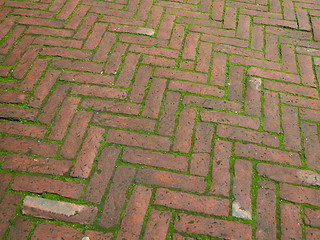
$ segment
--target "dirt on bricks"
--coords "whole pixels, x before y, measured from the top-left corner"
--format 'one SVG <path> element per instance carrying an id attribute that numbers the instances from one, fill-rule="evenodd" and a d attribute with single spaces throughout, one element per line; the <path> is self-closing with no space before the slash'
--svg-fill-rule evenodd
<path id="1" fill-rule="evenodd" d="M 289 239 L 320 240 L 320 0 L 35 0 L 0 0 L 0 239 L 20 240 L 29 239 L 97 240 L 101 239 L 154 240 L 211 239 L 262 240 Z"/>

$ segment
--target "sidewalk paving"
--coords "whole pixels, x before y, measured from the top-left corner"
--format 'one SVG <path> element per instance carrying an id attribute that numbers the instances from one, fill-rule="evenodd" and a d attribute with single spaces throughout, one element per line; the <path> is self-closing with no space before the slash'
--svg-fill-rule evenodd
<path id="1" fill-rule="evenodd" d="M 85 240 L 114 239 L 175 239 L 267 239 L 320 239 L 320 10 L 320 0 L 50 0 L 24 1 L 0 0 L 0 151 L 0 239 L 20 240 L 25 239 L 81 239 Z"/>

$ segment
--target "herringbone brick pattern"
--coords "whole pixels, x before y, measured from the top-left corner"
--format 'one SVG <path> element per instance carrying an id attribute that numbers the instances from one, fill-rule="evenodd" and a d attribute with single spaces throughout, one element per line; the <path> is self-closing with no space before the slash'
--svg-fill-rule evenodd
<path id="1" fill-rule="evenodd" d="M 175 239 L 320 239 L 320 102 L 319 98 L 320 70 L 320 0 L 56 0 L 38 0 L 32 1 L 0 0 L 0 132 L 0 180 L 0 238 L 13 240 L 28 239 Z"/>

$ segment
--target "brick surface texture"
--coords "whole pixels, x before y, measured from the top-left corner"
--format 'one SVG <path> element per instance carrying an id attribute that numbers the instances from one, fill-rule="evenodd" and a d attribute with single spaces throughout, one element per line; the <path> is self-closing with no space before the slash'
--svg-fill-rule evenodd
<path id="1" fill-rule="evenodd" d="M 97 240 L 101 239 L 152 240 L 212 239 L 257 240 L 291 239 L 320 240 L 320 0 L 0 0 L 0 239 L 20 240 L 29 239 Z"/>

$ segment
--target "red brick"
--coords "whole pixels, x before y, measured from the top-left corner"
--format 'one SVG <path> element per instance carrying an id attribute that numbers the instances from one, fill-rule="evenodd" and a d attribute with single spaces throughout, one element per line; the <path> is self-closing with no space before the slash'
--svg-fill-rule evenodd
<path id="1" fill-rule="evenodd" d="M 300 133 L 298 115 L 298 109 L 293 107 L 286 106 L 282 106 L 281 108 L 282 114 L 282 119 L 283 137 L 283 141 L 285 149 L 294 150 L 298 151 L 302 150 L 301 144 Z"/>
<path id="2" fill-rule="evenodd" d="M 279 60 L 278 40 L 277 36 L 271 35 L 266 35 L 265 40 L 266 41 L 265 46 L 265 55 L 266 59 L 271 61 L 278 62 Z"/>
<path id="3" fill-rule="evenodd" d="M 235 143 L 235 154 L 239 156 L 252 158 L 263 161 L 277 162 L 279 163 L 297 166 L 301 166 L 301 162 L 300 157 L 298 153 L 285 151 L 280 150 L 271 148 L 264 147 L 251 144 L 249 144 L 237 143 L 239 142 Z"/>
<path id="4" fill-rule="evenodd" d="M 112 101 L 112 100 L 92 99 L 84 99 L 81 105 L 82 108 L 87 108 L 99 111 L 103 111 L 128 114 L 133 114 L 137 115 L 140 111 L 139 105 L 134 103 L 120 102 Z"/>
<path id="5" fill-rule="evenodd" d="M 224 96 L 224 91 L 214 86 L 204 84 L 192 83 L 183 81 L 179 81 L 173 80 L 175 81 L 170 81 L 169 84 L 168 89 L 171 90 L 175 91 L 188 92 L 198 94 L 209 95 L 213 96 L 222 97 Z M 186 99 L 186 98 L 187 97 L 183 98 Z"/>
<path id="6" fill-rule="evenodd" d="M 289 238 L 294 239 L 294 238 L 298 239 L 302 239 L 302 225 L 300 211 L 300 207 L 297 205 L 289 204 L 285 203 L 281 203 L 280 206 L 281 215 L 280 213 L 281 223 L 281 228 L 282 238 L 291 239 Z"/>
<path id="7" fill-rule="evenodd" d="M 13 218 L 16 213 L 16 208 L 22 197 L 21 195 L 16 195 L 9 193 L 7 193 L 2 199 L 2 200 L 0 204 L 0 238 L 3 238 L 10 224 L 11 219 Z"/>
<path id="8" fill-rule="evenodd" d="M 34 92 L 33 96 L 29 101 L 29 102 L 28 106 L 39 108 L 41 105 L 43 101 L 50 91 L 52 87 L 55 83 L 60 73 L 60 71 L 54 70 L 48 70 L 45 75 L 40 81 Z"/>
<path id="9" fill-rule="evenodd" d="M 55 156 L 58 149 L 58 144 L 47 142 L 43 142 L 30 139 L 26 139 L 17 137 L 6 136 L 2 136 L 1 138 L 0 136 L 0 149 L 3 151 L 21 152 L 31 154 L 35 154 L 44 156 L 48 157 L 52 157 Z"/>
<path id="10" fill-rule="evenodd" d="M 213 125 L 208 123 L 198 122 L 197 121 L 196 128 L 196 132 L 195 141 L 194 145 L 193 152 L 207 152 L 207 153 L 211 152 L 211 146 L 212 146 L 211 142 L 213 135 Z"/>
<path id="11" fill-rule="evenodd" d="M 152 190 L 153 189 L 138 185 L 134 187 L 132 194 L 128 203 L 126 211 L 121 222 L 120 228 L 118 234 L 118 239 L 139 239 L 140 234 L 149 203 L 152 194 Z"/>
<path id="12" fill-rule="evenodd" d="M 212 64 L 211 77 L 210 83 L 213 84 L 224 87 L 225 85 L 226 66 L 227 62 L 227 55 L 225 54 L 215 52 L 213 56 Z"/>
<path id="13" fill-rule="evenodd" d="M 0 189 L 0 198 L 2 198 L 5 193 L 6 190 L 9 184 L 10 184 L 13 177 L 13 175 L 4 173 L 0 173 L 1 182 Z M 1 168 L 4 169 L 4 167 Z M 4 165 L 3 163 L 2 165 Z M 3 156 L 2 157 L 3 159 Z"/>
<path id="14" fill-rule="evenodd" d="M 116 34 L 108 32 L 106 32 L 102 38 L 102 39 L 95 54 L 94 55 L 92 60 L 94 61 L 101 62 L 105 62 L 107 59 L 109 53 L 116 39 Z"/>
<path id="15" fill-rule="evenodd" d="M 34 120 L 38 112 L 37 110 L 33 109 L 28 109 L 20 108 L 15 106 L 5 105 L 0 105 L 0 117 L 5 118 L 21 119 L 30 120 Z"/>
<path id="16" fill-rule="evenodd" d="M 279 108 L 278 103 L 279 105 L 279 98 L 277 93 L 268 91 L 264 91 L 264 109 L 263 128 L 264 130 L 273 132 L 280 133 L 280 119 Z"/>
<path id="17" fill-rule="evenodd" d="M 251 20 L 250 16 L 243 15 L 239 15 L 238 24 L 237 33 L 236 37 L 238 38 L 245 39 L 249 39 L 250 35 L 250 32 Z"/>
<path id="18" fill-rule="evenodd" d="M 151 76 L 152 72 L 152 67 L 148 66 L 140 66 L 136 74 L 135 79 L 132 85 L 132 88 L 129 99 L 133 101 L 133 102 L 140 103 L 143 101 L 144 95 L 146 88 Z"/>
<path id="19" fill-rule="evenodd" d="M 89 83 L 105 85 L 110 85 L 113 83 L 114 79 L 114 77 L 105 75 L 88 73 L 79 72 L 67 71 L 63 71 L 62 76 L 61 74 L 60 80 L 72 82 Z"/>
<path id="20" fill-rule="evenodd" d="M 197 60 L 196 71 L 204 72 L 208 72 L 209 70 L 210 65 L 210 61 L 207 60 L 210 59 L 211 59 L 212 49 L 212 44 L 208 43 L 200 42 L 199 47 L 199 53 L 197 57 Z"/>
<path id="21" fill-rule="evenodd" d="M 108 142 L 125 145 L 133 146 L 152 149 L 163 151 L 169 151 L 170 143 L 170 139 L 166 137 L 153 135 L 148 135 L 135 132 L 119 130 L 114 129 L 110 129 L 107 136 L 106 141 Z"/>
<path id="22" fill-rule="evenodd" d="M 187 17 L 184 17 L 178 16 L 175 22 L 182 23 L 193 25 L 201 25 L 210 27 L 221 28 L 222 25 L 221 22 L 215 21 L 211 19 L 199 19 Z"/>
<path id="23" fill-rule="evenodd" d="M 169 43 L 169 47 L 175 49 L 182 49 L 182 45 L 185 33 L 185 26 L 178 24 L 176 24 L 173 29 L 172 35 Z"/>
<path id="24" fill-rule="evenodd" d="M 224 36 L 229 37 L 234 37 L 235 33 L 233 30 L 228 30 L 226 29 L 214 28 L 202 26 L 192 25 L 190 26 L 189 27 L 190 32 L 191 31 L 203 33 L 208 34 Z"/>
<path id="25" fill-rule="evenodd" d="M 304 219 L 306 224 L 309 225 L 313 226 L 320 227 L 320 213 L 319 209 L 316 209 L 304 208 L 304 212 L 305 216 Z"/>
<path id="26" fill-rule="evenodd" d="M 143 0 L 140 5 L 139 9 L 136 14 L 135 19 L 142 20 L 146 20 L 148 17 L 149 13 L 152 8 L 152 4 L 151 2 L 147 0 Z"/>
<path id="27" fill-rule="evenodd" d="M 311 17 L 311 21 L 313 29 L 313 36 L 315 41 L 320 41 L 320 36 L 319 32 L 320 28 L 320 19 L 316 17 Z"/>
<path id="28" fill-rule="evenodd" d="M 85 5 L 79 5 L 72 15 L 72 16 L 65 26 L 65 28 L 70 28 L 76 30 L 79 25 L 81 21 L 84 17 L 88 11 L 90 7 Z"/>
<path id="29" fill-rule="evenodd" d="M 184 156 L 175 155 L 171 154 L 167 154 L 145 150 L 132 148 L 124 148 L 122 158 L 123 161 L 128 162 L 135 164 L 147 165 L 149 166 L 160 167 L 170 169 L 181 171 L 187 171 L 188 167 L 188 157 Z"/>
<path id="30" fill-rule="evenodd" d="M 20 85 L 19 88 L 20 91 L 31 91 L 41 77 L 42 73 L 46 68 L 48 64 L 49 60 L 50 59 L 37 59 L 34 63 L 31 69 L 26 76 Z"/>
<path id="31" fill-rule="evenodd" d="M 309 109 L 300 108 L 299 111 L 299 113 L 300 119 L 314 121 L 316 122 L 318 118 L 319 120 L 320 118 L 320 111 Z"/>
<path id="32" fill-rule="evenodd" d="M 92 121 L 93 123 L 98 125 L 109 126 L 119 128 L 131 129 L 138 130 L 154 132 L 153 131 L 156 123 L 155 120 L 140 118 L 136 118 L 123 116 L 108 114 L 95 114 L 95 115 Z"/>
<path id="33" fill-rule="evenodd" d="M 201 119 L 202 121 L 215 122 L 226 124 L 230 124 L 249 128 L 258 129 L 260 126 L 260 122 L 258 118 L 255 118 L 247 116 L 236 114 L 224 112 L 210 111 L 206 110 L 202 110 L 200 111 Z"/>
<path id="34" fill-rule="evenodd" d="M 131 166 L 120 166 L 117 167 L 106 199 L 103 207 L 101 216 L 99 220 L 99 225 L 105 228 L 108 228 L 116 226 L 118 224 L 123 205 L 126 199 L 126 193 L 130 186 L 134 177 L 136 170 Z"/>
<path id="35" fill-rule="evenodd" d="M 212 4 L 211 17 L 214 20 L 221 20 L 219 21 L 223 20 L 223 14 L 225 1 L 223 0 L 214 0 Z"/>
<path id="36" fill-rule="evenodd" d="M 63 21 L 56 20 L 50 19 L 41 19 L 41 21 L 39 21 L 39 18 L 27 17 L 22 17 L 17 21 L 19 24 L 28 25 L 32 25 L 48 27 L 55 28 L 62 28 L 64 24 Z"/>
<path id="37" fill-rule="evenodd" d="M 206 187 L 206 183 L 205 178 L 196 176 L 191 176 L 172 172 L 140 167 L 135 179 L 137 182 L 147 184 L 154 185 L 171 188 L 175 188 L 180 189 L 185 191 L 198 192 L 203 193 Z"/>
<path id="38" fill-rule="evenodd" d="M 293 94 L 297 94 L 309 97 L 317 98 L 318 94 L 317 90 L 314 88 L 308 87 L 292 84 L 285 83 L 272 81 L 268 80 L 265 80 L 264 83 L 264 88 L 275 91 L 279 91 L 286 92 Z"/>
<path id="39" fill-rule="evenodd" d="M 163 12 L 163 8 L 159 6 L 153 6 L 151 10 L 151 12 L 149 16 L 148 20 L 146 24 L 146 27 L 151 28 L 157 28 L 159 22 L 161 18 Z"/>
<path id="40" fill-rule="evenodd" d="M 318 189 L 309 188 L 300 186 L 296 186 L 283 183 L 280 183 L 280 198 L 281 198 L 285 200 L 297 203 L 301 203 L 313 205 L 318 206 L 320 206 L 320 190 Z"/>
<path id="41" fill-rule="evenodd" d="M 116 86 L 118 86 L 128 88 L 130 85 L 136 69 L 139 59 L 140 55 L 132 53 L 128 53 L 126 57 L 122 66 L 122 68 L 118 78 L 116 82 Z"/>
<path id="42" fill-rule="evenodd" d="M 176 129 L 175 136 L 172 149 L 173 151 L 177 151 L 185 153 L 189 153 L 191 146 L 191 142 L 193 134 L 193 129 L 194 127 L 197 110 L 193 108 L 186 107 L 185 106 L 180 113 L 179 117 L 179 121 L 178 125 Z"/>
<path id="43" fill-rule="evenodd" d="M 27 239 L 27 238 L 31 231 L 34 224 L 34 222 L 30 219 L 19 217 L 18 216 L 15 220 L 14 224 L 10 229 L 10 231 L 7 237 L 9 239 Z"/>
<path id="44" fill-rule="evenodd" d="M 173 233 L 173 238 L 171 239 L 176 240 L 192 240 L 195 238 L 190 237 L 186 237 L 181 235 L 177 233 Z"/>
<path id="45" fill-rule="evenodd" d="M 133 12 L 122 11 L 113 9 L 112 8 L 111 10 L 109 5 L 109 9 L 104 7 L 97 6 L 93 6 L 90 10 L 90 12 L 93 12 L 99 14 L 105 15 L 109 15 L 121 17 L 126 18 L 133 18 L 135 13 Z M 105 3 L 103 4 L 107 4 L 109 3 Z M 128 2 L 123 2 L 126 3 Z M 122 6 L 123 8 L 123 5 Z"/>
<path id="46" fill-rule="evenodd" d="M 80 151 L 77 157 L 76 162 L 71 171 L 70 176 L 74 177 L 83 178 L 88 178 L 90 174 L 92 167 L 92 165 L 97 154 L 100 146 L 100 143 L 103 139 L 103 134 L 105 133 L 105 129 L 95 126 L 91 126 L 88 131 L 87 137 L 85 139 L 83 143 Z"/>
<path id="47" fill-rule="evenodd" d="M 108 25 L 105 23 L 96 23 L 93 28 L 91 33 L 87 39 L 83 46 L 83 49 L 92 50 L 94 50 L 98 45 L 102 37 L 102 36 L 106 30 Z"/>
<path id="48" fill-rule="evenodd" d="M 61 8 L 62 8 L 66 0 L 55 0 L 51 5 L 49 8 L 49 11 L 57 11 Z"/>
<path id="49" fill-rule="evenodd" d="M 163 96 L 164 91 L 165 91 L 167 80 L 165 79 L 160 79 L 156 78 L 152 80 L 150 88 L 148 94 L 146 98 L 145 105 L 144 107 L 141 115 L 147 117 L 154 118 L 158 118 L 159 113 Z"/>
<path id="50" fill-rule="evenodd" d="M 81 48 L 82 44 L 82 41 L 70 39 L 63 39 L 59 38 L 47 37 L 37 36 L 33 42 L 33 44 L 41 45 L 45 45 L 58 47 L 75 48 Z"/>
<path id="51" fill-rule="evenodd" d="M 312 60 L 311 56 L 297 54 L 297 58 L 299 66 L 302 84 L 314 87 L 316 87 L 315 80 L 314 72 L 312 66 Z M 319 24 L 320 26 L 320 22 L 319 20 Z"/>
<path id="52" fill-rule="evenodd" d="M 320 146 L 319 139 L 317 134 L 318 130 L 317 125 L 313 123 L 301 122 L 301 129 L 303 137 L 304 142 L 305 160 L 307 167 L 315 169 L 320 170 L 319 162 L 320 156 Z"/>
<path id="53" fill-rule="evenodd" d="M 91 62 L 86 62 L 75 60 L 74 61 L 66 59 L 53 59 L 50 65 L 50 66 L 54 68 L 65 69 L 72 69 L 80 71 L 85 71 L 97 73 L 101 73 L 104 65 Z M 65 70 L 59 80 L 63 80 L 63 77 L 70 76 L 71 76 L 73 72 L 65 72 Z M 82 74 L 82 77 L 86 76 L 84 75 L 86 74 L 78 73 L 74 73 L 73 77 L 76 77 Z M 106 76 L 101 76 L 103 77 L 112 79 L 112 77 Z M 98 78 L 98 75 L 94 75 L 95 78 Z M 71 81 L 71 78 L 67 80 Z"/>
<path id="54" fill-rule="evenodd" d="M 297 66 L 295 58 L 295 51 L 293 46 L 291 45 L 283 45 L 282 43 L 281 48 L 281 56 L 282 60 L 283 70 L 287 72 L 297 73 Z"/>
<path id="55" fill-rule="evenodd" d="M 145 36 L 136 35 L 122 34 L 119 37 L 119 41 L 122 42 L 130 43 L 134 44 L 151 45 L 157 47 L 165 47 L 167 44 L 167 40 L 163 39 L 158 39 Z"/>
<path id="56" fill-rule="evenodd" d="M 258 175 L 281 182 L 285 182 L 303 185 L 311 185 L 318 186 L 320 185 L 320 181 L 318 180 L 320 176 L 320 174 L 316 172 L 288 167 L 267 164 L 263 163 L 259 163 L 257 166 Z"/>
<path id="57" fill-rule="evenodd" d="M 225 14 L 223 24 L 223 28 L 226 29 L 235 29 L 236 25 L 237 9 L 235 8 L 230 7 L 226 7 L 225 12 Z"/>
<path id="58" fill-rule="evenodd" d="M 22 214 L 34 217 L 38 217 L 48 219 L 60 220 L 70 222 L 84 224 L 93 224 L 94 221 L 97 214 L 97 209 L 95 206 L 74 204 L 73 203 L 51 200 L 42 198 L 25 196 L 22 207 Z"/>
<path id="59" fill-rule="evenodd" d="M 90 59 L 92 54 L 91 52 L 75 49 L 70 49 L 51 47 L 44 47 L 40 54 L 46 56 L 53 56 L 67 58 L 83 60 L 88 60 Z"/>
<path id="60" fill-rule="evenodd" d="M 50 139 L 60 141 L 62 140 L 67 130 L 67 128 L 74 115 L 76 109 L 80 101 L 80 98 L 71 97 L 67 97 L 64 101 L 61 108 L 58 113 L 52 126 L 51 127 L 51 131 L 49 135 L 48 134 L 48 139 Z"/>
<path id="61" fill-rule="evenodd" d="M 244 71 L 244 67 L 240 66 L 231 65 L 229 68 L 229 73 L 228 92 L 228 99 L 231 100 L 235 100 L 242 101 L 242 94 L 243 96 L 242 89 L 242 84 Z"/>
<path id="62" fill-rule="evenodd" d="M 34 37 L 27 35 L 26 35 L 21 38 L 21 39 L 14 47 L 13 49 L 3 62 L 2 64 L 5 65 L 12 65 L 16 64 L 16 63 L 24 53 L 25 51 L 33 41 L 34 39 Z"/>
<path id="63" fill-rule="evenodd" d="M 188 193 L 178 192 L 160 188 L 156 192 L 154 204 L 176 209 L 187 210 L 187 211 L 198 212 L 204 213 L 210 215 L 215 215 L 228 216 L 229 212 L 229 200 L 227 199 L 220 198 L 213 196 L 200 196 Z"/>
<path id="64" fill-rule="evenodd" d="M 27 34 L 44 35 L 62 37 L 70 37 L 73 35 L 73 31 L 65 29 L 60 29 L 45 27 L 30 26 L 25 32 Z"/>
<path id="65" fill-rule="evenodd" d="M 120 65 L 124 54 L 128 46 L 127 44 L 120 43 L 116 43 L 110 56 L 105 67 L 105 68 L 104 72 L 108 74 L 116 74 Z"/>
<path id="66" fill-rule="evenodd" d="M 276 209 L 276 191 L 275 184 L 271 182 L 265 181 L 257 181 L 260 187 L 257 191 L 256 208 L 256 219 L 257 223 L 256 228 L 256 239 L 277 239 L 277 232 Z"/>
<path id="67" fill-rule="evenodd" d="M 79 183 L 68 181 L 64 181 L 48 178 L 36 176 L 26 175 L 19 175 L 16 176 L 12 185 L 11 184 L 11 189 L 17 191 L 22 191 L 36 193 L 40 194 L 45 192 L 50 193 L 54 193 L 64 197 L 76 199 L 80 197 L 83 189 L 84 183 Z"/>
<path id="68" fill-rule="evenodd" d="M 0 77 L 7 77 L 9 73 L 10 69 L 9 67 L 0 67 Z"/>
<path id="69" fill-rule="evenodd" d="M 23 104 L 28 96 L 28 95 L 23 93 L 17 92 L 0 91 L 0 100 L 1 102 L 10 103 L 18 103 Z"/>
<path id="70" fill-rule="evenodd" d="M 190 173 L 193 174 L 197 175 L 206 176 L 208 175 L 208 170 L 210 167 L 210 155 L 207 153 L 193 153 L 191 158 L 190 167 Z"/>
<path id="71" fill-rule="evenodd" d="M 232 54 L 239 55 L 247 56 L 248 57 L 259 58 L 263 59 L 264 57 L 263 53 L 259 51 L 251 50 L 237 47 L 223 44 L 215 44 L 214 48 L 214 52 L 215 51 Z"/>
<path id="72" fill-rule="evenodd" d="M 44 239 L 44 238 L 51 239 L 61 239 L 65 238 L 72 239 L 81 239 L 82 235 L 82 234 L 75 229 L 64 225 L 60 225 L 60 226 L 45 222 L 41 222 L 39 223 L 38 223 L 32 235 L 31 239 L 33 240 Z"/>
<path id="73" fill-rule="evenodd" d="M 72 87 L 71 94 L 77 95 L 81 95 L 94 97 L 107 98 L 111 98 L 122 99 L 126 98 L 127 94 L 127 90 L 116 88 L 111 88 L 102 86 L 88 85 L 73 85 Z"/>
<path id="74" fill-rule="evenodd" d="M 8 17 L 3 21 L 2 22 L 0 25 L 0 26 L 2 30 L 0 34 L 0 39 L 2 39 L 10 30 L 15 23 L 18 18 L 19 17 L 14 16 L 10 16 Z"/>
<path id="75" fill-rule="evenodd" d="M 66 158 L 73 159 L 75 156 L 81 144 L 82 140 L 83 137 L 89 122 L 92 116 L 92 113 L 84 111 L 78 111 L 76 116 L 75 116 L 71 125 L 68 133 L 65 139 L 65 141 L 60 150 L 60 156 L 64 158 Z"/>
<path id="76" fill-rule="evenodd" d="M 171 92 L 167 92 L 164 100 L 159 120 L 159 123 L 157 132 L 158 134 L 167 135 L 172 135 L 174 130 L 176 117 L 176 112 L 178 108 L 181 95 L 179 93 Z"/>
<path id="77" fill-rule="evenodd" d="M 62 175 L 69 171 L 70 167 L 72 166 L 72 162 L 67 160 L 59 160 L 48 158 L 35 157 L 31 157 L 23 155 L 13 154 L 8 154 L 5 159 L 2 165 L 2 169 L 10 169 L 18 171 L 27 172 L 47 174 L 56 175 Z"/>
<path id="78" fill-rule="evenodd" d="M 209 14 L 205 13 L 201 13 L 193 11 L 189 11 L 180 9 L 177 9 L 167 8 L 166 11 L 167 14 L 171 14 L 175 15 L 188 17 L 193 18 L 198 18 L 207 19 L 209 18 Z"/>
<path id="79" fill-rule="evenodd" d="M 160 239 L 165 239 L 167 234 L 171 218 L 172 213 L 168 211 L 160 211 L 153 209 L 152 209 L 150 213 L 148 221 L 146 227 L 143 239 L 147 240 L 148 239 L 155 239 L 153 240 Z"/>
<path id="80" fill-rule="evenodd" d="M 196 54 L 196 50 L 198 43 L 198 42 L 200 38 L 200 34 L 198 33 L 197 33 L 192 32 L 188 33 L 185 39 L 184 47 L 183 50 L 182 54 L 182 58 L 191 60 L 195 60 Z"/>
<path id="81" fill-rule="evenodd" d="M 275 70 L 281 70 L 281 65 L 278 63 L 254 58 L 241 56 L 235 55 L 231 55 L 229 58 L 229 62 L 232 63 L 243 65 L 255 66 L 263 68 L 267 68 Z"/>
<path id="82" fill-rule="evenodd" d="M 179 220 L 175 220 L 174 227 L 178 232 L 195 233 L 193 234 L 207 235 L 211 237 L 223 238 L 232 239 L 242 239 L 247 240 L 251 239 L 252 234 L 252 230 L 250 225 L 238 222 L 234 222 L 230 221 L 200 216 L 188 215 L 183 213 L 179 213 L 178 216 Z"/>
<path id="83" fill-rule="evenodd" d="M 115 164 L 116 161 L 120 152 L 120 149 L 116 148 L 113 146 L 108 146 L 103 149 L 98 159 L 98 163 L 96 167 L 88 185 L 83 196 L 84 200 L 99 204 L 106 188 L 109 181 L 112 176 L 113 171 Z"/>
<path id="84" fill-rule="evenodd" d="M 175 60 L 173 59 L 167 59 L 160 57 L 153 56 L 149 56 L 145 55 L 142 60 L 141 63 L 144 64 L 156 66 L 171 67 L 175 67 Z"/>
<path id="85" fill-rule="evenodd" d="M 74 34 L 73 38 L 77 39 L 81 39 L 83 40 L 87 38 L 88 33 L 93 25 L 97 18 L 96 14 L 88 13 L 84 19 L 83 18 L 82 24 L 79 28 L 78 26 L 78 31 Z"/>
<path id="86" fill-rule="evenodd" d="M 307 9 L 300 8 L 296 8 L 297 19 L 298 21 L 299 28 L 300 30 L 311 31 L 310 22 L 309 23 L 309 18 L 308 14 Z"/>
<path id="87" fill-rule="evenodd" d="M 306 227 L 305 229 L 306 235 L 306 239 L 309 239 L 307 240 L 311 239 L 311 240 L 315 239 L 319 239 L 320 237 L 320 230 L 318 229 Z"/>
<path id="88" fill-rule="evenodd" d="M 43 138 L 47 130 L 47 127 L 39 125 L 30 125 L 24 124 L 17 122 L 1 122 L 0 125 L 0 132 L 8 133 L 11 134 L 24 136 L 28 137 L 39 138 Z"/>
<path id="89" fill-rule="evenodd" d="M 229 160 L 231 156 L 232 144 L 232 143 L 225 141 L 219 140 L 215 140 L 214 151 L 213 149 L 214 154 L 212 172 L 212 181 L 210 189 L 210 193 L 218 194 L 226 196 L 229 196 L 230 184 L 230 173 L 229 168 L 230 170 Z"/>
<path id="90" fill-rule="evenodd" d="M 176 16 L 172 15 L 170 15 L 164 14 L 162 18 L 160 23 L 157 35 L 157 38 L 162 39 L 169 39 L 171 35 L 172 30 Z M 168 2 L 161 2 L 164 3 L 170 3 Z"/>
<path id="91" fill-rule="evenodd" d="M 157 67 L 154 73 L 155 76 L 173 79 L 179 79 L 196 82 L 206 83 L 207 81 L 207 75 L 202 73 L 189 72 L 180 70 L 172 69 L 161 68 Z"/>
<path id="92" fill-rule="evenodd" d="M 245 102 L 245 113 L 251 115 L 260 116 L 261 114 L 261 78 L 249 77 L 246 79 L 246 83 Z"/>
<path id="93" fill-rule="evenodd" d="M 131 44 L 130 48 L 129 46 L 129 51 L 131 52 L 142 53 L 150 55 L 154 55 L 169 58 L 177 58 L 179 54 L 180 53 L 176 50 L 167 49 L 154 47 L 152 46 L 147 46 Z"/>
<path id="94" fill-rule="evenodd" d="M 263 26 L 261 25 L 252 24 L 251 37 L 251 48 L 256 50 L 260 50 L 262 51 L 264 47 L 264 41 Z"/>
<path id="95" fill-rule="evenodd" d="M 38 121 L 44 124 L 48 124 L 51 122 L 55 115 L 58 110 L 58 109 L 69 91 L 69 86 L 67 85 L 58 85 L 52 94 L 49 98 L 45 105 L 42 109 L 39 116 L 38 117 Z"/>
<path id="96" fill-rule="evenodd" d="M 247 75 L 254 75 L 259 77 L 272 79 L 289 82 L 296 83 L 300 84 L 300 79 L 298 75 L 279 72 L 271 70 L 259 69 L 254 67 L 250 67 L 247 71 Z"/>
<path id="97" fill-rule="evenodd" d="M 264 132 L 259 132 L 252 130 L 248 129 L 244 129 L 231 126 L 219 125 L 218 125 L 216 134 L 220 137 L 235 139 L 257 143 L 273 146 L 278 147 L 279 145 L 279 141 L 278 137 Z"/>
<path id="98" fill-rule="evenodd" d="M 67 1 L 65 5 L 63 7 L 59 13 L 56 17 L 57 19 L 64 20 L 68 19 L 73 12 L 75 8 L 76 8 L 79 3 L 79 0 L 71 0 Z"/>
<path id="99" fill-rule="evenodd" d="M 277 19 L 273 19 L 260 17 L 253 17 L 253 23 L 263 24 L 267 25 L 271 25 L 284 27 L 293 28 L 297 28 L 297 23 L 293 21 Z"/>
<path id="100" fill-rule="evenodd" d="M 310 99 L 302 97 L 293 96 L 281 93 L 280 96 L 281 102 L 285 104 L 301 107 L 305 107 L 315 109 L 320 109 L 320 100 Z"/>

